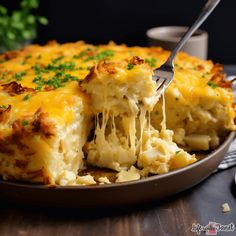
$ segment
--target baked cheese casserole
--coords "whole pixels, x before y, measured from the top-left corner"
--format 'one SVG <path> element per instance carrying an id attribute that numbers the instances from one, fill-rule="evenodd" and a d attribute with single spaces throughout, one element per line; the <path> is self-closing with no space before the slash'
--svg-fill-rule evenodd
<path id="1" fill-rule="evenodd" d="M 175 75 L 174 80 L 163 96 L 156 93 L 156 84 L 152 79 L 152 71 L 164 63 L 170 53 L 158 47 L 145 48 L 139 47 L 129 47 L 112 43 L 105 45 L 94 46 L 80 41 L 76 43 L 59 44 L 55 42 L 51 42 L 44 46 L 35 45 L 29 46 L 19 51 L 13 51 L 0 55 L 0 174 L 4 180 L 15 180 L 46 184 L 73 185 L 107 184 L 111 182 L 105 175 L 97 179 L 90 174 L 82 175 L 77 173 L 89 166 L 112 169 L 116 172 L 116 182 L 120 182 L 139 179 L 152 174 L 162 174 L 188 165 L 197 161 L 193 151 L 210 151 L 218 146 L 230 130 L 235 130 L 235 123 L 234 98 L 230 82 L 226 80 L 221 66 L 210 61 L 204 61 L 181 52 L 177 56 L 175 63 Z"/>

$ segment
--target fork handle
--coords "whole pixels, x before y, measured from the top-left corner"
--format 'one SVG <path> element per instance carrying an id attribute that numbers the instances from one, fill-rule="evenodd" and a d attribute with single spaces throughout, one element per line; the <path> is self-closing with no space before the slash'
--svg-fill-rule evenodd
<path id="1" fill-rule="evenodd" d="M 221 0 L 208 0 L 197 19 L 194 23 L 182 37 L 180 41 L 178 43 L 165 63 L 171 66 L 173 66 L 173 61 L 175 57 L 178 52 L 183 46 L 186 42 L 192 35 L 202 24 L 216 7 L 220 1 Z"/>

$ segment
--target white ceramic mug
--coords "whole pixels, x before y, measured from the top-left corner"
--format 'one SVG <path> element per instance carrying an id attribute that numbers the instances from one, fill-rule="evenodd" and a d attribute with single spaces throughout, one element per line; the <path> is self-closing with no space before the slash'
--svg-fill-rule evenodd
<path id="1" fill-rule="evenodd" d="M 149 29 L 146 33 L 146 34 L 148 38 L 148 44 L 151 46 L 160 46 L 167 50 L 173 50 L 183 34 L 185 33 L 188 28 L 187 27 L 179 26 L 165 26 L 161 27 L 157 27 Z M 194 34 L 186 43 L 181 50 L 186 52 L 191 55 L 203 59 L 207 59 L 208 49 L 208 35 L 206 31 L 201 30 L 197 30 Z"/>

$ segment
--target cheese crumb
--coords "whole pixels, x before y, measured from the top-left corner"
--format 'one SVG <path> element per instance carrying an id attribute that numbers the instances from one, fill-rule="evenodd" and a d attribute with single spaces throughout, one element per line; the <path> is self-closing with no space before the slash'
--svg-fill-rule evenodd
<path id="1" fill-rule="evenodd" d="M 223 210 L 221 210 L 225 213 L 230 212 L 231 209 L 230 208 L 228 204 L 229 203 L 226 203 L 222 204 L 222 206 Z"/>
<path id="2" fill-rule="evenodd" d="M 107 177 L 102 177 L 98 178 L 98 180 L 100 183 L 101 184 L 110 184 L 111 183 Z"/>
<path id="3" fill-rule="evenodd" d="M 131 166 L 131 168 L 127 171 L 128 170 L 123 170 L 118 173 L 117 176 L 116 182 L 123 182 L 136 180 L 140 179 L 140 174 L 138 169 L 133 166 Z"/>
<path id="4" fill-rule="evenodd" d="M 64 186 L 69 185 L 73 185 L 76 179 L 76 177 L 75 173 L 71 172 L 73 171 L 68 171 L 67 170 L 63 171 L 59 176 L 59 180 L 58 181 L 59 185 Z"/>
<path id="5" fill-rule="evenodd" d="M 91 185 L 96 184 L 96 182 L 93 177 L 94 176 L 92 176 L 89 174 L 85 176 L 78 176 L 76 180 L 76 183 L 79 185 Z"/>

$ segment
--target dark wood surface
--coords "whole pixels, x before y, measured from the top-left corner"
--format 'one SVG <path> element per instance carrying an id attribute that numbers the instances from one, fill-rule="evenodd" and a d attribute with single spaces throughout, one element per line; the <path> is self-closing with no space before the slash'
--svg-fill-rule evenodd
<path id="1" fill-rule="evenodd" d="M 83 235 L 87 236 L 94 235 L 98 236 L 123 235 L 168 236 L 185 236 L 194 235 L 191 231 L 191 227 L 193 223 L 198 223 L 202 225 L 207 225 L 209 221 L 213 221 L 223 224 L 228 224 L 232 222 L 236 225 L 236 186 L 234 180 L 234 176 L 236 172 L 236 166 L 227 170 L 213 174 L 203 182 L 191 189 L 165 200 L 138 206 L 128 209 L 114 209 L 89 211 L 41 208 L 24 207 L 12 205 L 2 202 L 0 204 L 0 236 L 51 236 Z M 228 213 L 222 213 L 221 205 L 226 202 L 230 205 L 231 211 Z M 220 233 L 216 235 L 236 236 L 236 232 Z M 236 71 L 231 68 L 233 72 Z"/>
<path id="2" fill-rule="evenodd" d="M 134 208 L 126 209 L 113 209 L 94 211 L 69 210 L 42 208 L 28 208 L 12 205 L 2 202 L 0 204 L 0 236 L 39 236 L 56 235 L 60 236 L 69 235 L 99 235 L 103 236 L 118 235 L 154 235 L 176 236 L 179 235 L 194 235 L 190 230 L 193 223 L 198 223 L 205 225 L 210 221 L 226 224 L 233 222 L 236 224 L 236 186 L 234 182 L 234 176 L 236 171 L 236 167 L 211 175 L 209 178 L 193 188 L 189 190 L 165 200 L 152 203 L 148 205 L 141 205 Z M 221 205 L 226 202 L 230 205 L 231 211 L 228 213 L 222 213 Z M 236 232 L 232 233 L 217 234 L 230 236 L 236 235 Z"/>

